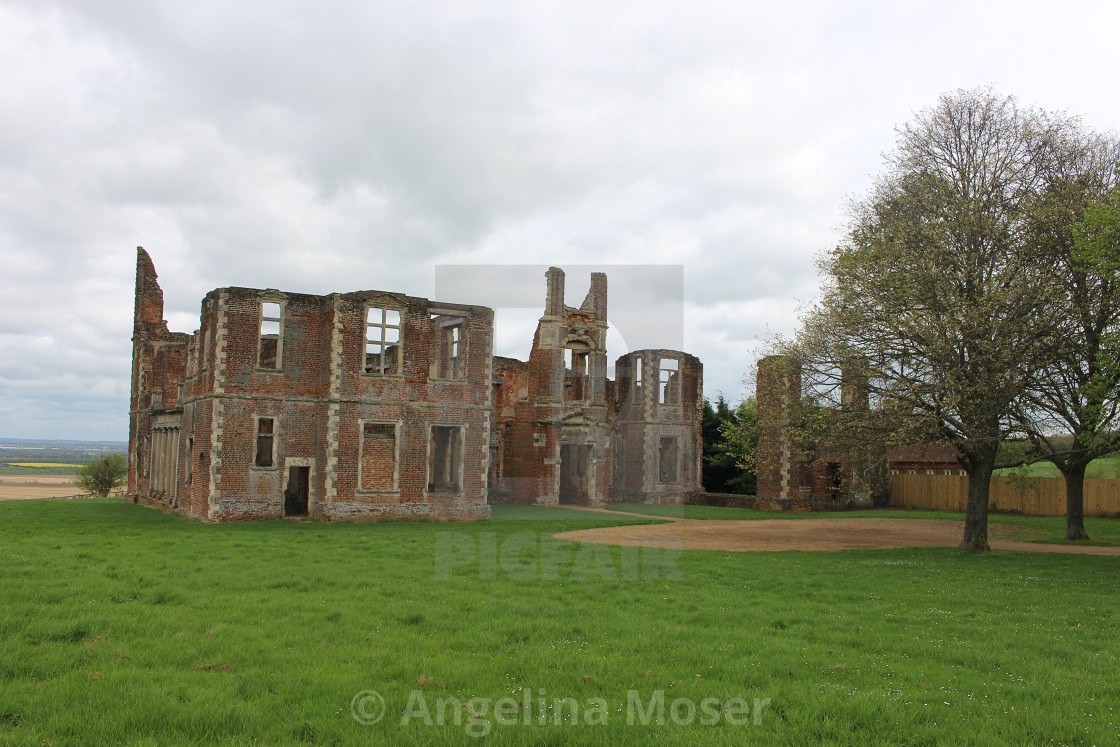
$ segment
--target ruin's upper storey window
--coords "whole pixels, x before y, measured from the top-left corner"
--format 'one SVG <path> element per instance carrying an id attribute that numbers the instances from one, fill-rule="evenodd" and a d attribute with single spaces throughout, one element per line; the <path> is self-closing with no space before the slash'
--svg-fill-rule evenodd
<path id="1" fill-rule="evenodd" d="M 464 379 L 466 375 L 465 339 L 466 317 L 447 314 L 431 314 L 433 338 L 433 377 L 441 379 Z"/>
<path id="2" fill-rule="evenodd" d="M 401 321 L 401 312 L 397 309 L 369 305 L 366 310 L 366 332 L 364 366 L 364 373 L 385 375 L 399 373 L 400 365 Z"/>
<path id="3" fill-rule="evenodd" d="M 564 400 L 571 401 L 583 401 L 588 399 L 588 365 L 589 353 L 586 346 L 572 343 L 565 350 L 565 361 Z"/>
<path id="4" fill-rule="evenodd" d="M 264 369 L 277 370 L 281 369 L 281 349 L 283 310 L 281 304 L 274 302 L 262 302 L 261 307 L 261 320 L 260 329 L 258 367 Z"/>
<path id="5" fill-rule="evenodd" d="M 680 400 L 680 386 L 678 361 L 674 359 L 668 359 L 662 358 L 659 365 L 659 404 L 678 404 Z"/>

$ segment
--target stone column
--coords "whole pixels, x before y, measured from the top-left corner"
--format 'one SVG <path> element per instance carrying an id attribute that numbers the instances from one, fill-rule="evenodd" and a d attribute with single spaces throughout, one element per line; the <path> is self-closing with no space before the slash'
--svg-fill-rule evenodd
<path id="1" fill-rule="evenodd" d="M 756 396 L 758 412 L 759 441 L 756 454 L 757 495 L 761 497 L 790 498 L 796 495 L 804 468 L 802 456 L 795 432 L 800 420 L 801 374 L 800 367 L 794 358 L 787 356 L 769 356 L 759 361 L 756 382 Z"/>

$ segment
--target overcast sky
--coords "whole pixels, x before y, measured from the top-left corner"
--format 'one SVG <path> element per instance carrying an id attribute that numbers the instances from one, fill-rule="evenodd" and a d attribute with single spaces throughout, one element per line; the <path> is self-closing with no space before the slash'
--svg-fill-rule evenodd
<path id="1" fill-rule="evenodd" d="M 988 85 L 1025 103 L 1076 114 L 1098 131 L 1120 127 L 1119 3 L 1101 2 L 869 2 L 449 1 L 151 0 L 0 1 L 0 382 L 0 437 L 127 439 L 135 247 L 142 244 L 155 259 L 172 331 L 196 330 L 202 296 L 214 287 L 238 285 L 310 293 L 378 289 L 428 297 L 497 306 L 497 353 L 525 359 L 544 299 L 546 265 L 569 266 L 567 303 L 578 307 L 594 267 L 609 272 L 609 313 L 616 327 L 655 297 L 633 278 L 666 279 L 666 304 L 680 306 L 681 324 L 666 326 L 664 347 L 681 346 L 704 361 L 706 394 L 736 400 L 761 339 L 795 329 L 797 309 L 818 292 L 814 256 L 837 242 L 846 200 L 866 192 L 901 124 L 951 90 Z M 437 279 L 439 266 L 534 265 L 514 293 L 498 268 L 467 290 Z M 610 340 L 612 360 L 632 346 L 621 326 Z M 629 267 L 676 265 L 648 275 Z"/>

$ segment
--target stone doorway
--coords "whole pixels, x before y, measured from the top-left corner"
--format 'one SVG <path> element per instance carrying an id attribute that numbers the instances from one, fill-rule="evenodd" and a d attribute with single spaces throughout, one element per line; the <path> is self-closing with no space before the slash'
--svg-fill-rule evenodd
<path id="1" fill-rule="evenodd" d="M 590 505 L 590 461 L 592 445 L 588 444 L 560 444 L 560 472 L 559 503 L 571 505 Z"/>
<path id="2" fill-rule="evenodd" d="M 284 495 L 284 516 L 308 516 L 309 510 L 309 496 L 310 466 L 290 466 L 287 483 Z"/>

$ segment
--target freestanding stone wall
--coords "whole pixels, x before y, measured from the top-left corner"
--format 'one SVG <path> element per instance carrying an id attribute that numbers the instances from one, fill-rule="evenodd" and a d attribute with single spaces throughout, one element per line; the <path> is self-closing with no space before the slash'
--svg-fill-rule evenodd
<path id="1" fill-rule="evenodd" d="M 801 450 L 797 441 L 795 430 L 800 420 L 801 376 L 800 366 L 794 358 L 787 356 L 769 356 L 759 362 L 757 371 L 756 396 L 758 412 L 759 441 L 756 453 L 757 496 L 788 499 L 796 496 L 804 471 L 804 467 Z"/>
<path id="2" fill-rule="evenodd" d="M 841 400 L 839 409 L 826 410 L 827 433 L 811 455 L 806 455 L 800 447 L 798 433 L 801 417 L 802 376 L 799 362 L 790 356 L 769 356 L 758 363 L 756 397 L 758 408 L 759 441 L 756 453 L 757 491 L 758 497 L 794 501 L 810 499 L 814 510 L 867 507 L 874 503 L 874 496 L 885 489 L 887 453 L 867 440 L 869 434 L 861 430 L 862 423 L 872 424 L 874 415 L 869 406 L 869 378 L 867 361 L 859 357 L 845 361 L 840 373 Z"/>

